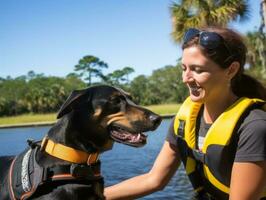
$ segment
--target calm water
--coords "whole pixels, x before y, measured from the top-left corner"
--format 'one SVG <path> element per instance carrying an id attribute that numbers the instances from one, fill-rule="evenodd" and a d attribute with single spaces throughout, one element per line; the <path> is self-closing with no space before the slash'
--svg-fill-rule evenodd
<path id="1" fill-rule="evenodd" d="M 131 177 L 137 175 L 147 172 L 151 167 L 164 141 L 165 137 L 170 121 L 171 120 L 164 120 L 158 129 L 154 132 L 149 132 L 148 143 L 142 148 L 134 148 L 116 143 L 111 151 L 106 152 L 101 155 L 102 167 L 102 173 L 105 179 L 105 185 L 111 185 Z M 31 138 L 37 140 L 41 139 L 47 132 L 50 127 L 34 127 L 31 128 L 0 129 L 0 155 L 12 155 L 17 154 L 23 150 L 26 146 L 26 139 Z M 174 199 L 187 200 L 191 198 L 192 194 L 192 190 L 184 171 L 182 167 L 181 167 L 163 191 L 157 192 L 142 198 L 143 200 L 160 199 Z"/>

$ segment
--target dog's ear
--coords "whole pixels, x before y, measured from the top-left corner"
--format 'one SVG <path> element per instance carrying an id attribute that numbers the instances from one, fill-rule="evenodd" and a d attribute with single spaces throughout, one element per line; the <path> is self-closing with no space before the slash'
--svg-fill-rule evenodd
<path id="1" fill-rule="evenodd" d="M 85 90 L 74 90 L 67 99 L 61 107 L 58 113 L 57 118 L 58 119 L 62 117 L 64 115 L 72 111 L 77 105 L 78 104 L 83 102 L 82 98 L 89 96 L 89 92 L 88 89 L 83 89 Z"/>

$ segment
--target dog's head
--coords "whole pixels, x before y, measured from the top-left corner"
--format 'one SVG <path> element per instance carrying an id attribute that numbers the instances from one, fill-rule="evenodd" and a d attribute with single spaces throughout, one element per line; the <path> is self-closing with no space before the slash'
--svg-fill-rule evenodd
<path id="1" fill-rule="evenodd" d="M 161 121 L 160 116 L 142 107 L 135 104 L 132 100 L 129 94 L 122 90 L 111 86 L 102 85 L 92 87 L 82 90 L 73 91 L 61 108 L 57 118 L 62 118 L 67 117 L 69 126 L 66 138 L 80 148 L 87 151 L 87 147 L 92 145 L 101 151 L 108 149 L 107 144 L 111 144 L 115 141 L 135 147 L 139 147 L 146 144 L 146 135 L 142 134 L 145 132 L 155 130 L 159 125 Z"/>

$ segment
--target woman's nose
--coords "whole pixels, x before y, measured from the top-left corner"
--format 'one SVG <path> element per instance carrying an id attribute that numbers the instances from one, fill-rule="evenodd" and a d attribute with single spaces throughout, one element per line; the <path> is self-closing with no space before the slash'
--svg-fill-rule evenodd
<path id="1" fill-rule="evenodd" d="M 183 71 L 182 76 L 184 84 L 185 83 L 192 81 L 193 81 L 192 71 L 191 73 L 191 71 L 187 69 L 188 70 Z"/>

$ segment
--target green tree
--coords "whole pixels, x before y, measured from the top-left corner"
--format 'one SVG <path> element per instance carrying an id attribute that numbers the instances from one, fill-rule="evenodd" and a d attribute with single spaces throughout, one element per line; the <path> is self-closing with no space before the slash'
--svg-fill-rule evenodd
<path id="1" fill-rule="evenodd" d="M 22 102 L 23 97 L 28 91 L 27 82 L 26 84 L 25 76 L 21 76 L 16 78 L 7 77 L 7 78 L 2 80 L 0 84 L 0 91 L 2 100 L 2 106 L 5 105 L 6 107 L 5 109 L 1 108 L 2 109 L 6 111 L 5 115 L 15 115 L 25 111 L 26 107 L 23 101 Z"/>
<path id="2" fill-rule="evenodd" d="M 246 43 L 248 47 L 247 61 L 248 65 L 248 73 L 258 78 L 258 79 L 262 79 L 262 81 L 266 82 L 266 36 L 265 32 L 266 8 L 266 0 L 261 0 L 260 7 L 261 24 L 258 30 L 252 32 L 248 32 L 246 36 Z"/>
<path id="3" fill-rule="evenodd" d="M 135 77 L 131 82 L 129 91 L 133 98 L 135 102 L 140 104 L 145 105 L 151 104 L 148 93 L 148 79 L 147 77 L 143 75 L 138 75 L 140 76 Z"/>
<path id="4" fill-rule="evenodd" d="M 265 39 L 264 29 L 266 28 L 266 0 L 261 0 L 260 5 L 260 12 L 261 20 L 261 24 L 259 28 L 259 32 L 262 33 L 262 36 L 263 34 Z"/>
<path id="5" fill-rule="evenodd" d="M 248 3 L 247 5 L 247 0 L 181 0 L 180 3 L 173 2 L 170 7 L 171 12 L 173 29 L 172 36 L 175 42 L 180 42 L 182 39 L 184 34 L 188 28 L 192 27 L 199 28 L 205 26 L 216 25 L 225 26 L 231 21 L 235 21 L 239 19 L 244 20 L 248 18 L 249 10 Z"/>
<path id="6" fill-rule="evenodd" d="M 40 113 L 44 113 L 51 112 L 58 110 L 60 105 L 66 97 L 67 95 L 64 90 L 64 79 L 62 78 L 50 76 L 51 77 L 44 77 L 46 76 L 39 77 L 37 76 L 28 81 L 28 91 L 24 97 L 25 101 L 26 103 L 27 101 L 27 107 L 30 112 Z"/>
<path id="7" fill-rule="evenodd" d="M 182 102 L 187 95 L 187 87 L 183 84 L 182 79 L 182 70 L 180 66 L 181 65 L 171 66 L 173 65 L 169 65 L 154 71 L 149 79 L 149 88 L 150 92 L 149 92 L 152 104 L 165 103 L 171 103 Z"/>
<path id="8" fill-rule="evenodd" d="M 126 83 L 128 84 L 130 81 L 129 80 L 129 76 L 130 74 L 135 72 L 135 70 L 131 67 L 127 66 L 122 69 L 122 70 L 124 74 Z"/>
<path id="9" fill-rule="evenodd" d="M 113 71 L 113 72 L 106 75 L 103 78 L 104 83 L 106 83 L 114 86 L 121 87 L 127 87 L 127 86 L 129 83 L 129 75 L 134 72 L 134 69 L 130 67 L 124 67 L 124 68 L 120 70 L 120 69 Z"/>
<path id="10" fill-rule="evenodd" d="M 102 69 L 104 68 L 108 68 L 108 65 L 104 62 L 100 60 L 100 59 L 96 57 L 91 55 L 86 55 L 88 56 L 85 56 L 81 59 L 79 61 L 74 70 L 76 71 L 80 71 L 80 76 L 85 78 L 88 82 L 89 87 L 92 83 L 92 77 L 97 77 L 102 78 L 103 76 Z"/>
<path id="11" fill-rule="evenodd" d="M 81 80 L 81 79 L 78 75 L 74 73 L 69 73 L 71 74 L 68 74 L 64 80 L 64 86 L 66 90 L 66 92 L 70 94 L 70 93 L 72 90 L 81 89 L 85 88 L 87 86 L 85 82 Z"/>
<path id="12" fill-rule="evenodd" d="M 266 58 L 266 40 L 263 39 L 262 35 L 259 31 L 256 31 L 252 32 L 248 32 L 246 36 L 246 43 L 248 47 L 248 61 L 250 65 L 250 68 L 255 68 L 253 67 L 259 66 L 260 67 L 265 66 Z"/>
<path id="13" fill-rule="evenodd" d="M 248 32 L 246 36 L 246 43 L 248 48 L 247 59 L 247 72 L 253 76 L 265 82 L 266 82 L 266 40 L 263 39 L 261 34 L 258 30 L 253 32 Z"/>

